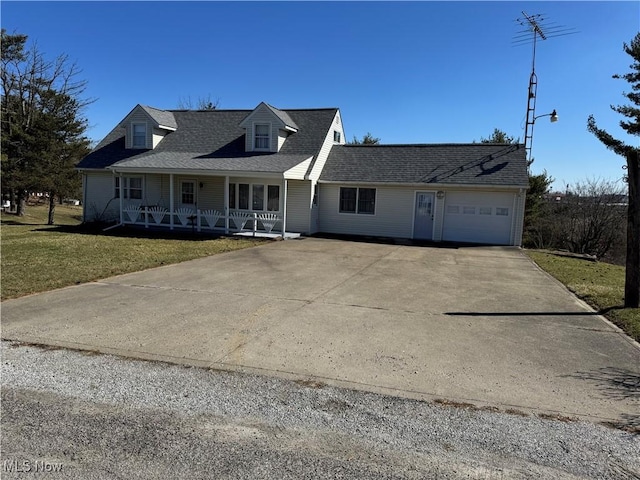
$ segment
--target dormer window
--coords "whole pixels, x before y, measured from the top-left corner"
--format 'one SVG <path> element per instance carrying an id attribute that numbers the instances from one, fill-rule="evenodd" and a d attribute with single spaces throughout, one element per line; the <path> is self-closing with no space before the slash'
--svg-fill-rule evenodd
<path id="1" fill-rule="evenodd" d="M 147 144 L 147 125 L 143 123 L 133 123 L 132 126 L 132 148 L 146 148 Z"/>
<path id="2" fill-rule="evenodd" d="M 255 141 L 254 146 L 255 150 L 270 150 L 270 125 L 266 124 L 255 124 Z"/>

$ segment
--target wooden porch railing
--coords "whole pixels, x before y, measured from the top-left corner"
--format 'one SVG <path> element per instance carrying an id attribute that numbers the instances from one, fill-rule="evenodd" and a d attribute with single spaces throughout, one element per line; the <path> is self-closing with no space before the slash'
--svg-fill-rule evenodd
<path id="1" fill-rule="evenodd" d="M 123 224 L 138 225 L 147 228 L 151 227 L 176 228 L 188 228 L 200 232 L 204 229 L 215 231 L 226 231 L 227 218 L 229 229 L 237 232 L 250 231 L 254 233 L 271 233 L 278 223 L 282 224 L 282 218 L 275 213 L 261 212 L 231 211 L 227 217 L 222 212 L 212 209 L 206 210 L 183 208 L 179 208 L 171 212 L 166 208 L 158 206 L 141 206 L 133 204 L 123 208 Z M 250 221 L 251 228 L 245 228 Z"/>

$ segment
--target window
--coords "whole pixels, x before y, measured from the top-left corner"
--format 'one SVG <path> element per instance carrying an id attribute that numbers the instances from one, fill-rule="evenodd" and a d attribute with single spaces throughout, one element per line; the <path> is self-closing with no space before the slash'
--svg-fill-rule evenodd
<path id="1" fill-rule="evenodd" d="M 333 134 L 333 138 L 334 142 L 339 143 L 341 140 L 341 133 L 338 131 L 334 131 Z"/>
<path id="2" fill-rule="evenodd" d="M 482 215 L 491 215 L 492 213 L 492 208 L 490 207 L 479 207 L 479 214 Z"/>
<path id="3" fill-rule="evenodd" d="M 182 181 L 181 184 L 181 204 L 195 205 L 196 201 L 195 200 L 195 181 Z"/>
<path id="4" fill-rule="evenodd" d="M 476 209 L 472 206 L 463 206 L 463 214 L 471 214 L 471 215 L 475 214 Z"/>
<path id="5" fill-rule="evenodd" d="M 254 184 L 252 190 L 252 210 L 264 210 L 264 185 L 260 185 Z"/>
<path id="6" fill-rule="evenodd" d="M 241 184 L 229 183 L 229 209 L 250 210 L 249 205 L 251 205 L 251 210 L 256 211 L 270 211 L 275 212 L 279 211 L 280 205 L 280 185 L 250 184 Z M 265 190 L 266 192 L 266 203 L 265 200 Z"/>
<path id="7" fill-rule="evenodd" d="M 279 191 L 280 187 L 277 185 L 268 185 L 268 194 L 267 211 L 279 211 Z"/>
<path id="8" fill-rule="evenodd" d="M 266 150 L 270 149 L 270 126 L 267 124 L 257 124 L 254 126 L 255 132 L 255 139 L 254 148 L 257 150 Z"/>
<path id="9" fill-rule="evenodd" d="M 496 207 L 496 215 L 501 216 L 508 216 L 509 214 L 509 209 L 505 207 Z"/>
<path id="10" fill-rule="evenodd" d="M 376 190 L 372 188 L 360 188 L 358 196 L 358 212 L 356 213 L 363 214 L 371 214 L 371 215 L 375 213 L 375 204 Z"/>
<path id="11" fill-rule="evenodd" d="M 238 184 L 238 209 L 245 210 L 249 210 L 249 184 Z"/>
<path id="12" fill-rule="evenodd" d="M 357 188 L 348 188 L 344 187 L 340 189 L 340 195 L 339 212 L 344 213 L 356 213 L 356 208 Z"/>
<path id="13" fill-rule="evenodd" d="M 342 213 L 373 214 L 375 213 L 375 205 L 376 189 L 371 188 L 340 187 L 339 212 Z"/>
<path id="14" fill-rule="evenodd" d="M 143 187 L 142 177 L 122 177 L 124 186 L 123 194 L 123 198 L 128 199 L 134 199 L 141 200 L 143 197 Z M 115 177 L 115 188 L 114 197 L 119 199 L 120 195 L 120 177 Z"/>
<path id="15" fill-rule="evenodd" d="M 132 126 L 132 144 L 133 148 L 146 148 L 146 124 L 138 123 L 134 123 Z"/>
<path id="16" fill-rule="evenodd" d="M 229 198 L 228 200 L 230 209 L 235 209 L 236 207 L 236 184 L 232 183 L 230 184 L 229 185 Z"/>
<path id="17" fill-rule="evenodd" d="M 455 205 L 448 205 L 447 208 L 447 213 L 450 214 L 459 214 L 459 206 Z"/>

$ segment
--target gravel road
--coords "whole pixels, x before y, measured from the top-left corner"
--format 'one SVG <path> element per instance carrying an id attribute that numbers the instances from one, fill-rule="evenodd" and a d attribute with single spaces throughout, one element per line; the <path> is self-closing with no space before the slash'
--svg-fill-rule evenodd
<path id="1" fill-rule="evenodd" d="M 599 478 L 640 478 L 640 436 L 582 421 L 565 421 L 409 400 L 330 387 L 311 381 L 288 381 L 270 377 L 193 368 L 2 342 L 2 478 L 33 478 L 33 471 L 47 472 L 46 478 L 108 479 L 129 478 L 284 478 L 454 478 Z"/>

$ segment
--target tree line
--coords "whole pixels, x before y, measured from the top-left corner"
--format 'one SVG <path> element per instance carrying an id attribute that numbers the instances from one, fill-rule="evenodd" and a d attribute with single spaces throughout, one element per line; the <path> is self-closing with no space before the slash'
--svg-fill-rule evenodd
<path id="1" fill-rule="evenodd" d="M 83 98 L 87 83 L 78 79 L 79 69 L 64 55 L 48 60 L 35 44 L 27 46 L 27 34 L 9 34 L 2 28 L 1 33 L 1 69 L 0 73 L 1 91 L 1 132 L 2 152 L 0 160 L 0 171 L 3 196 L 8 195 L 17 208 L 17 215 L 24 215 L 28 195 L 32 192 L 42 193 L 48 196 L 49 204 L 48 224 L 54 224 L 55 200 L 70 196 L 76 196 L 81 188 L 81 177 L 74 167 L 90 150 L 90 141 L 85 135 L 89 123 L 83 113 L 90 100 Z"/>

